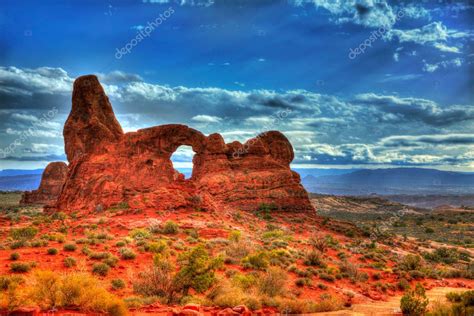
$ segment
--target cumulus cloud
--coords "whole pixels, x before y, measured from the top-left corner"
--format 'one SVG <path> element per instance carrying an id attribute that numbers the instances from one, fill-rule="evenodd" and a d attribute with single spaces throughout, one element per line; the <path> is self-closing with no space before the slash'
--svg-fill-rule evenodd
<path id="1" fill-rule="evenodd" d="M 197 115 L 193 117 L 192 116 L 191 120 L 202 123 L 218 123 L 222 121 L 222 118 L 216 116 L 206 115 Z"/>
<path id="2" fill-rule="evenodd" d="M 459 47 L 453 46 L 449 46 L 447 42 L 454 39 L 461 39 L 468 38 L 472 36 L 471 32 L 463 32 L 456 30 L 448 29 L 442 22 L 436 21 L 419 28 L 405 30 L 397 29 L 388 30 L 385 38 L 390 40 L 396 38 L 401 43 L 410 42 L 422 45 L 430 45 L 438 49 L 443 52 L 458 53 L 460 52 Z"/>

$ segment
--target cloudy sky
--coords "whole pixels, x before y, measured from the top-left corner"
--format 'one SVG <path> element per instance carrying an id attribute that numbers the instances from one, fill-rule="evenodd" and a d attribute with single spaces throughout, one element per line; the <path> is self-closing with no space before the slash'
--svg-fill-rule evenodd
<path id="1" fill-rule="evenodd" d="M 110 1 L 2 0 L 0 15 L 0 169 L 11 168 L 29 169 L 43 167 L 50 161 L 65 160 L 62 135 L 62 127 L 71 107 L 71 89 L 74 78 L 86 74 L 97 74 L 110 98 L 119 120 L 126 131 L 168 123 L 184 123 L 207 133 L 220 132 L 227 141 L 244 140 L 266 130 L 281 130 L 291 140 L 296 152 L 294 167 L 357 167 L 416 166 L 455 170 L 474 171 L 474 28 L 474 5 L 472 1 L 308 0 L 138 0 Z M 182 150 L 176 160 L 190 160 L 190 153 Z"/>

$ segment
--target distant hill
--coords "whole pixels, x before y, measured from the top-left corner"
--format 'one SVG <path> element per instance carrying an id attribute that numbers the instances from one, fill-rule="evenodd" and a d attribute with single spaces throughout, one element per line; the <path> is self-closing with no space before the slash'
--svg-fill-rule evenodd
<path id="1" fill-rule="evenodd" d="M 442 171 L 433 169 L 413 168 L 392 168 L 388 169 L 367 169 L 359 170 L 345 174 L 316 176 L 309 175 L 303 178 L 303 184 L 309 192 L 313 192 L 326 194 L 349 195 L 362 195 L 377 194 L 381 195 L 396 194 L 457 194 L 472 193 L 474 190 L 474 173 L 469 173 Z"/>
<path id="2" fill-rule="evenodd" d="M 25 174 L 27 175 L 4 176 L 0 176 L 0 191 L 20 191 L 33 190 L 38 188 L 41 180 L 41 174 Z"/>
<path id="3" fill-rule="evenodd" d="M 44 169 L 22 170 L 24 169 L 3 169 L 5 170 L 0 170 L 0 177 L 14 176 L 23 175 L 40 175 L 42 174 Z"/>

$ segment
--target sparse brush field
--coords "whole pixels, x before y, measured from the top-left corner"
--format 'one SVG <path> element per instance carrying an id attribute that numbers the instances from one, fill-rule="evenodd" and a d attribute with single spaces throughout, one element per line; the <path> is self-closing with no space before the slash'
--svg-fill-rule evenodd
<path id="1" fill-rule="evenodd" d="M 182 306 L 193 303 L 208 307 L 209 311 L 244 305 L 249 309 L 270 312 L 304 313 L 330 311 L 349 308 L 354 304 L 401 295 L 419 283 L 428 289 L 436 285 L 474 287 L 474 266 L 470 254 L 461 249 L 421 244 L 400 237 L 369 239 L 360 228 L 310 214 L 281 213 L 264 204 L 253 212 L 231 212 L 142 210 L 131 207 L 96 211 L 87 214 L 73 211 L 66 213 L 46 214 L 35 208 L 24 209 L 1 202 L 0 217 L 0 310 L 12 311 L 21 307 L 38 307 L 44 310 L 56 309 L 60 310 L 79 309 L 86 312 L 97 312 L 112 315 L 126 315 L 130 309 L 153 313 L 168 313 L 172 306 Z M 15 198 L 8 194 L 1 194 L 7 201 Z"/>
<path id="2" fill-rule="evenodd" d="M 352 222 L 365 231 L 370 231 L 382 226 L 385 233 L 416 238 L 420 241 L 428 242 L 431 241 L 470 248 L 474 248 L 474 212 L 470 211 L 442 212 L 438 212 L 419 214 L 412 214 L 398 215 L 394 212 L 384 214 L 376 213 L 362 213 L 346 212 L 338 210 L 336 211 L 329 209 L 319 209 L 318 214 L 325 217 Z"/>

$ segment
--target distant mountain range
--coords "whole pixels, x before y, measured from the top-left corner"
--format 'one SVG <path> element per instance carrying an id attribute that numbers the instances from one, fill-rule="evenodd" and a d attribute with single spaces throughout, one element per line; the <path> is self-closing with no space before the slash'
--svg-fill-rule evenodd
<path id="1" fill-rule="evenodd" d="M 301 176 L 303 185 L 310 192 L 323 194 L 344 195 L 395 195 L 404 194 L 408 195 L 445 194 L 474 194 L 474 173 L 453 172 L 419 168 L 360 169 L 304 169 L 294 168 Z M 31 190 L 38 188 L 40 182 L 43 169 L 28 170 L 14 169 L 0 170 L 0 191 Z M 184 168 L 178 170 L 189 177 L 192 169 Z"/>
<path id="2" fill-rule="evenodd" d="M 382 195 L 405 194 L 411 195 L 424 194 L 469 194 L 474 192 L 474 173 L 469 173 L 442 171 L 433 169 L 413 168 L 391 168 L 387 169 L 366 169 L 358 170 L 348 173 L 317 176 L 309 175 L 303 177 L 302 182 L 308 191 L 317 193 L 341 195 L 366 195 L 375 194 Z"/>

